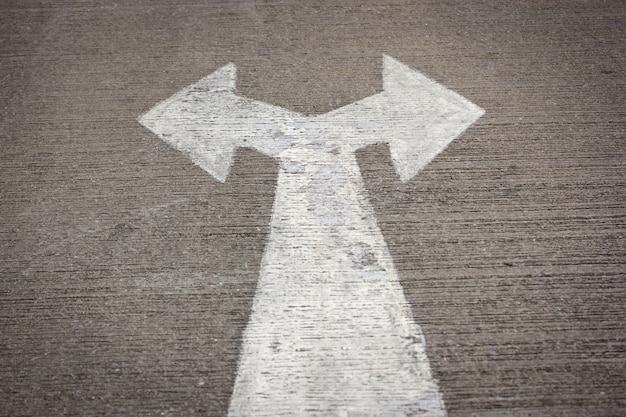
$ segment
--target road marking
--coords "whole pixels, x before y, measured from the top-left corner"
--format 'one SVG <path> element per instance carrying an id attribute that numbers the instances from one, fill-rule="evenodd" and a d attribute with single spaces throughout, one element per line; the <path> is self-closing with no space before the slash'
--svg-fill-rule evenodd
<path id="1" fill-rule="evenodd" d="M 438 385 L 431 374 L 423 336 L 406 301 L 391 258 L 369 202 L 354 154 L 356 149 L 375 143 L 389 143 L 394 166 L 401 179 L 406 182 L 483 114 L 483 109 L 391 57 L 383 56 L 383 92 L 322 115 L 308 116 L 235 95 L 236 67 L 231 63 L 159 104 L 139 119 L 141 123 L 220 181 L 226 180 L 236 146 L 250 147 L 281 160 L 269 238 L 265 251 L 251 315 L 244 337 L 236 381 L 228 416 L 446 416 L 446 412 Z"/>

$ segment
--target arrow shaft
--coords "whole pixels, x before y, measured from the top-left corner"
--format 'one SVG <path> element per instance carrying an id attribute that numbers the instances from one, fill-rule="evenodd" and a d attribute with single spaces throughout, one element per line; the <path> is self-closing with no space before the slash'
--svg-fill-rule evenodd
<path id="1" fill-rule="evenodd" d="M 264 256 L 250 320 L 246 329 L 229 416 L 387 416 L 412 415 L 445 416 L 441 395 L 431 373 L 420 328 L 415 324 L 382 235 L 377 225 L 354 155 L 347 152 L 322 152 L 304 149 L 295 149 L 282 155 L 269 239 Z"/>

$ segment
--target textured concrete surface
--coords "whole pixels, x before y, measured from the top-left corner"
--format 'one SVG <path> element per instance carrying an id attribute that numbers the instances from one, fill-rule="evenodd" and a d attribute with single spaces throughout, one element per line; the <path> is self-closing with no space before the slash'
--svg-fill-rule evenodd
<path id="1" fill-rule="evenodd" d="M 487 114 L 415 178 L 402 184 L 394 173 L 387 145 L 374 145 L 357 153 L 367 191 L 413 312 L 424 332 L 432 371 L 438 380 L 450 416 L 618 416 L 626 414 L 626 184 L 625 157 L 626 7 L 622 1 L 426 1 L 302 2 L 2 1 L 0 7 L 0 416 L 95 415 L 225 415 L 234 382 L 241 332 L 246 325 L 267 237 L 278 169 L 277 161 L 250 150 L 238 150 L 228 181 L 219 184 L 140 125 L 136 119 L 151 106 L 231 61 L 239 66 L 238 93 L 307 114 L 319 114 L 381 91 L 381 54 L 386 53 L 425 73 L 484 108 Z"/>

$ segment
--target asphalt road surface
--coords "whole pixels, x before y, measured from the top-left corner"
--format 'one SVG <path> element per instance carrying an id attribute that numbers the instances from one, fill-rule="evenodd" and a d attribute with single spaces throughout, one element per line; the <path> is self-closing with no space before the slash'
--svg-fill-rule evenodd
<path id="1" fill-rule="evenodd" d="M 400 182 L 386 144 L 372 145 L 356 152 L 366 191 L 413 315 L 423 330 L 432 374 L 438 382 L 449 416 L 626 416 L 626 4 L 622 1 L 290 1 L 2 1 L 0 12 L 0 416 L 226 416 L 237 373 L 238 360 L 268 237 L 279 168 L 278 160 L 247 148 L 237 149 L 228 179 L 220 183 L 141 125 L 137 119 L 156 104 L 232 61 L 238 67 L 237 94 L 307 115 L 322 114 L 382 91 L 383 53 L 417 69 L 485 109 L 485 114 L 412 180 Z"/>

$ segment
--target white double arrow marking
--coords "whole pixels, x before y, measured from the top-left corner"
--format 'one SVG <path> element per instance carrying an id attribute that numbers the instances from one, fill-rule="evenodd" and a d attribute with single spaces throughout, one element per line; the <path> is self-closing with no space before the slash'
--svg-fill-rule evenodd
<path id="1" fill-rule="evenodd" d="M 322 115 L 308 116 L 235 95 L 236 67 L 231 63 L 164 101 L 140 118 L 141 123 L 220 181 L 226 180 L 236 147 L 249 147 L 280 159 L 281 163 L 269 235 L 250 319 L 246 330 L 228 416 L 442 416 L 446 413 L 439 388 L 431 375 L 421 330 L 415 322 L 398 281 L 397 273 L 368 199 L 354 154 L 357 149 L 374 143 L 389 143 L 392 160 L 401 179 L 406 182 L 484 113 L 481 108 L 389 56 L 383 56 L 383 92 Z"/>

